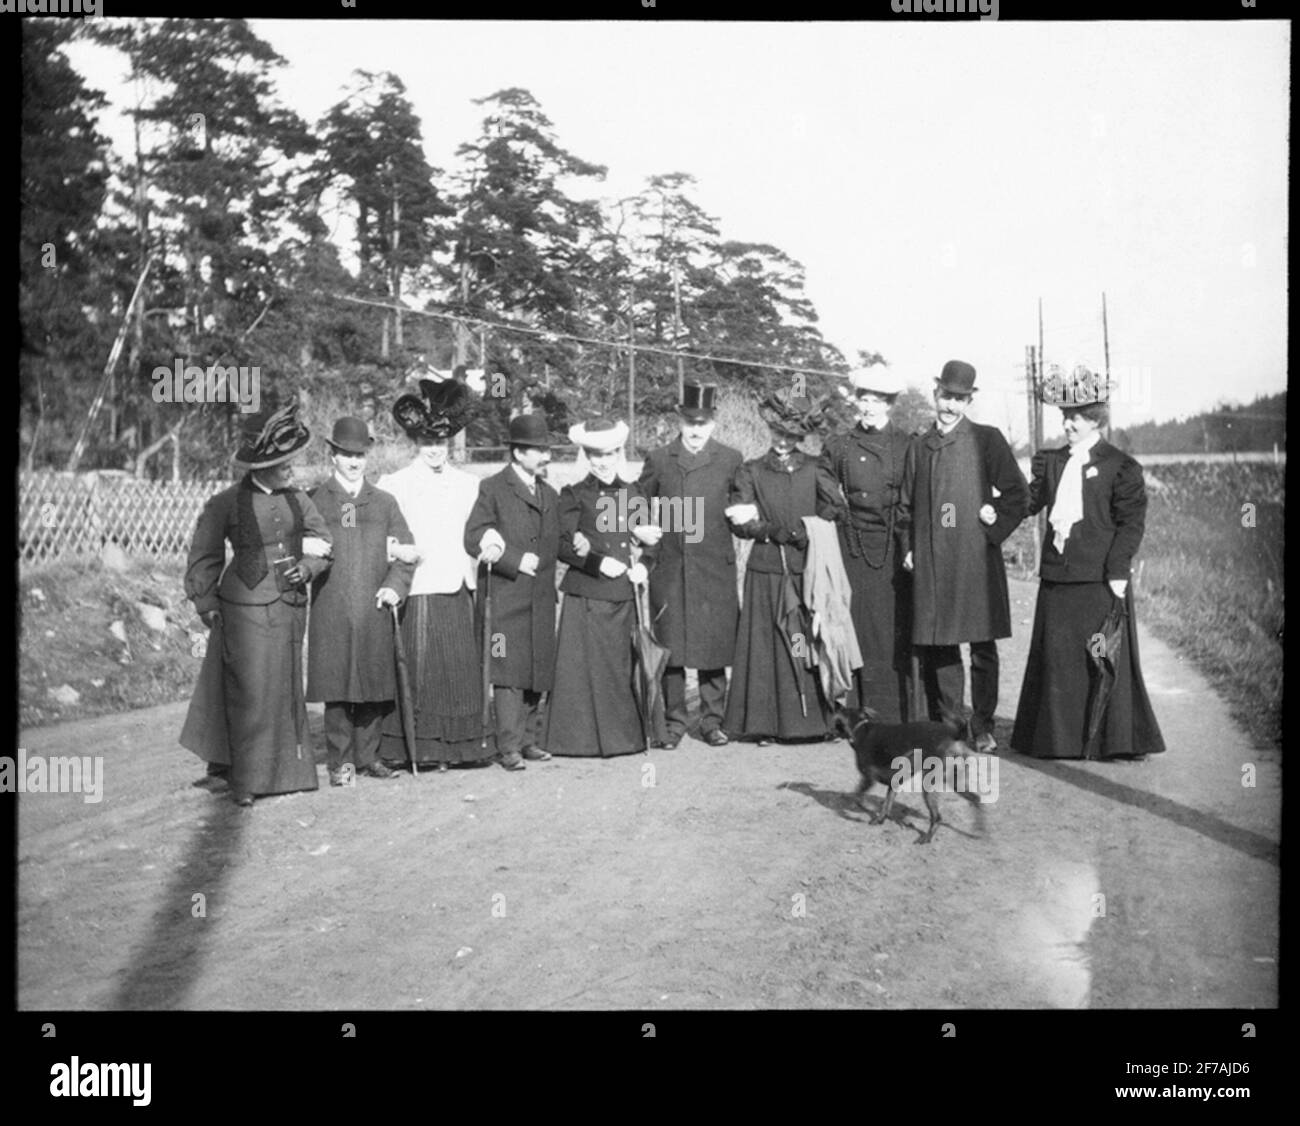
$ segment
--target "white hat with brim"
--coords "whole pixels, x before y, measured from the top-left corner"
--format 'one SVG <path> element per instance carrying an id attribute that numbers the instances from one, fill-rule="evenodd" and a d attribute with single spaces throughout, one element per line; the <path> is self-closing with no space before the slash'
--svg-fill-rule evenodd
<path id="1" fill-rule="evenodd" d="M 615 422 L 599 421 L 576 424 L 569 429 L 569 439 L 574 444 L 595 452 L 607 452 L 621 448 L 626 443 L 629 432 L 627 424 L 621 420 Z"/>
<path id="2" fill-rule="evenodd" d="M 854 391 L 869 391 L 884 395 L 899 395 L 904 389 L 902 378 L 892 370 L 881 364 L 877 364 L 869 367 L 857 369 L 850 373 L 850 384 Z"/>

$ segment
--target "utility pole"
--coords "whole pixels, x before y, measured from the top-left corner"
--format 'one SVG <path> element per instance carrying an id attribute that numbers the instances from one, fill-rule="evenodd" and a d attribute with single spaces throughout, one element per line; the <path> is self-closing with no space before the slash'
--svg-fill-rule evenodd
<path id="1" fill-rule="evenodd" d="M 674 262 L 673 273 L 673 282 L 675 309 L 674 314 L 674 350 L 678 352 L 680 348 L 681 322 L 681 304 L 678 266 Z M 678 403 L 682 401 L 684 390 L 684 369 L 682 356 L 678 355 L 677 360 L 678 388 Z"/>
<path id="2" fill-rule="evenodd" d="M 629 285 L 628 325 L 629 358 L 628 379 L 628 415 L 629 437 L 632 458 L 636 458 L 635 403 L 635 379 L 636 375 L 635 358 L 634 285 Z"/>
<path id="3" fill-rule="evenodd" d="M 1031 460 L 1041 445 L 1041 405 L 1038 398 L 1038 390 L 1041 374 L 1039 370 L 1041 355 L 1036 353 L 1034 345 L 1030 344 L 1025 347 L 1026 358 L 1025 365 L 1028 418 L 1028 437 Z M 1033 574 L 1037 569 L 1041 546 L 1041 537 L 1040 518 L 1036 516 L 1030 520 L 1032 534 L 1033 552 L 1030 573 Z"/>
<path id="4" fill-rule="evenodd" d="M 1102 295 L 1102 313 L 1105 374 L 1108 403 L 1110 394 L 1110 366 L 1106 296 L 1103 290 Z M 1108 410 L 1108 419 L 1105 436 L 1108 443 L 1111 438 L 1111 423 Z"/>

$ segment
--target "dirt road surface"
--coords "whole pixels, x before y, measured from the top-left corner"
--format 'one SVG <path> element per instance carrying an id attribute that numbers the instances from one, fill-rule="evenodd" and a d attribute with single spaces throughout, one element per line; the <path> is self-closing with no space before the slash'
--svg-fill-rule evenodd
<path id="1" fill-rule="evenodd" d="M 491 767 L 329 788 L 322 764 L 319 791 L 260 800 L 248 811 L 191 786 L 202 766 L 175 742 L 186 708 L 179 704 L 23 733 L 27 756 L 103 755 L 104 799 L 92 804 L 76 793 L 5 795 L 19 803 L 18 1006 L 24 1010 L 605 1009 L 1273 1007 L 1278 1003 L 1280 756 L 1251 748 L 1205 680 L 1147 633 L 1142 658 L 1169 752 L 1141 764 L 1039 763 L 1006 750 L 1030 632 L 1034 586 L 1012 582 L 1014 640 L 1003 643 L 997 800 L 976 808 L 951 795 L 943 800 L 945 823 L 930 847 L 915 846 L 926 815 L 918 793 L 899 796 L 909 822 L 873 826 L 849 798 L 857 777 L 847 744 L 712 748 L 688 738 L 678 749 L 610 760 L 556 759 L 513 774 Z"/>

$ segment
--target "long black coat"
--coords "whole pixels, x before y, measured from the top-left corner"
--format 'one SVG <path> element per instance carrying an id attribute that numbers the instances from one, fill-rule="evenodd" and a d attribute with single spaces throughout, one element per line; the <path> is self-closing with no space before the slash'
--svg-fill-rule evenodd
<path id="1" fill-rule="evenodd" d="M 660 523 L 669 526 L 653 554 L 656 563 L 650 575 L 650 599 L 659 640 L 671 650 L 671 665 L 699 669 L 716 669 L 732 664 L 739 611 L 735 547 L 725 511 L 731 501 L 732 485 L 744 459 L 739 451 L 710 439 L 697 455 L 688 454 L 679 437 L 667 446 L 649 453 L 638 482 L 648 498 L 661 498 Z M 698 542 L 689 542 L 678 516 L 699 518 Z M 688 513 L 686 501 L 694 507 Z"/>
<path id="2" fill-rule="evenodd" d="M 1028 488 L 1004 435 L 995 427 L 978 424 L 964 418 L 945 436 L 934 426 L 914 440 L 907 453 L 902 491 L 900 520 L 905 546 L 914 553 L 913 644 L 946 645 L 1010 637 L 1011 633 L 1009 600 L 1001 545 L 1025 517 Z M 977 513 L 984 503 L 992 504 L 997 514 L 994 525 L 983 525 Z"/>
<path id="3" fill-rule="evenodd" d="M 504 640 L 504 645 L 492 644 L 491 683 L 543 692 L 551 690 L 555 662 L 556 568 L 560 538 L 558 493 L 548 484 L 540 480 L 536 498 L 511 465 L 481 482 L 478 497 L 464 529 L 464 547 L 469 554 L 478 556 L 480 539 L 488 528 L 495 529 L 506 543 L 502 557 L 493 565 L 491 579 L 492 609 L 491 630 Z M 533 552 L 539 559 L 535 577 L 518 570 L 524 553 Z M 480 615 L 487 582 L 486 564 L 480 566 L 478 580 Z"/>
<path id="4" fill-rule="evenodd" d="M 355 499 L 332 476 L 309 492 L 329 530 L 333 546 L 333 563 L 329 571 L 315 580 L 309 637 L 307 700 L 314 701 L 382 702 L 396 697 L 395 661 L 391 610 L 376 608 L 376 591 L 387 586 L 404 599 L 409 591 L 414 566 L 387 559 L 387 537 L 409 544 L 413 537 L 394 497 L 366 481 Z"/>

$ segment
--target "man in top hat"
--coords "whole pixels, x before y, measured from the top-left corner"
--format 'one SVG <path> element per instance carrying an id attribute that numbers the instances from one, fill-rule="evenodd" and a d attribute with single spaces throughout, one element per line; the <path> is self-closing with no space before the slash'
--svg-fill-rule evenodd
<path id="1" fill-rule="evenodd" d="M 959 645 L 970 643 L 972 715 L 968 727 L 978 752 L 995 752 L 994 717 L 998 695 L 998 658 L 996 640 L 1011 636 L 1009 599 L 1001 545 L 1027 514 L 1028 488 L 1005 437 L 996 427 L 972 423 L 966 416 L 975 390 L 976 369 L 968 363 L 953 360 L 945 364 L 933 390 L 937 421 L 909 449 L 902 492 L 906 551 L 903 564 L 914 577 L 913 642 L 919 648 L 930 718 L 964 726 L 965 673 Z"/>
<path id="2" fill-rule="evenodd" d="M 726 515 L 734 479 L 744 460 L 739 451 L 713 440 L 716 386 L 686 382 L 678 412 L 682 420 L 679 438 L 648 455 L 638 482 L 653 508 L 657 497 L 663 534 L 649 579 L 651 608 L 659 641 L 672 652 L 663 680 L 668 746 L 677 747 L 688 726 L 685 680 L 686 668 L 698 670 L 700 701 L 700 737 L 711 745 L 722 746 L 730 741 L 722 726 L 727 683 L 726 668 L 732 662 L 739 609 L 734 543 Z"/>
<path id="3" fill-rule="evenodd" d="M 524 760 L 539 761 L 552 757 L 540 746 L 543 736 L 542 694 L 550 691 L 554 675 L 556 611 L 556 566 L 560 542 L 557 493 L 544 479 L 552 444 L 545 415 L 537 413 L 516 416 L 509 422 L 510 465 L 480 483 L 477 500 L 464 528 L 464 550 L 479 557 L 480 607 L 490 586 L 492 601 L 490 660 L 495 703 L 498 761 L 509 770 L 524 769 Z"/>
<path id="4" fill-rule="evenodd" d="M 307 701 L 325 702 L 324 726 L 330 782 L 335 786 L 351 785 L 356 774 L 383 779 L 396 777 L 377 757 L 382 723 L 396 696 L 392 608 L 401 604 L 410 588 L 414 557 L 404 552 L 407 561 L 397 558 L 389 545 L 411 543 L 411 534 L 394 496 L 365 481 L 364 472 L 372 440 L 365 421 L 354 417 L 338 418 L 328 441 L 334 473 L 309 493 L 330 530 L 333 547 L 333 567 L 315 582 L 309 640 Z"/>
<path id="5" fill-rule="evenodd" d="M 920 718 L 910 715 L 910 652 L 911 578 L 903 569 L 901 498 L 905 460 L 911 437 L 891 422 L 890 412 L 903 388 L 902 378 L 882 363 L 854 371 L 849 379 L 856 420 L 850 431 L 827 438 L 821 456 L 822 517 L 837 521 L 841 553 L 851 589 L 851 612 L 863 665 L 856 675 L 856 701 L 877 711 L 885 723 Z"/>

